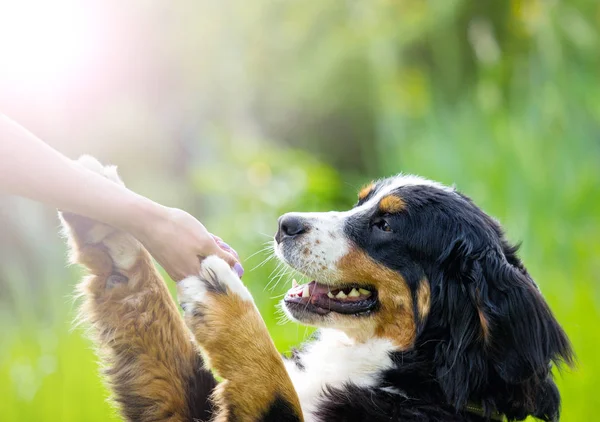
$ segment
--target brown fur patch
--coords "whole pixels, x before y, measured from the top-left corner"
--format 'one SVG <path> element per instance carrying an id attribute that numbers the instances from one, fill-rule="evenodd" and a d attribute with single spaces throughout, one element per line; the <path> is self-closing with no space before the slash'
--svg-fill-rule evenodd
<path id="1" fill-rule="evenodd" d="M 156 270 L 148 253 L 141 246 L 135 253 L 135 262 L 131 269 L 115 274 L 113 260 L 103 242 L 109 241 L 115 244 L 132 245 L 132 237 L 116 230 L 106 230 L 106 237 L 96 244 L 86 244 L 86 237 L 95 222 L 80 217 L 74 218 L 64 214 L 64 221 L 69 231 L 72 259 L 88 268 L 92 274 L 79 284 L 78 289 L 84 300 L 80 310 L 80 318 L 92 327 L 91 336 L 97 345 L 104 371 L 124 419 L 144 421 L 164 420 L 173 421 L 188 421 L 193 415 L 188 415 L 189 407 L 186 398 L 186 381 L 198 368 L 200 361 L 181 316 L 162 279 Z"/>
<path id="2" fill-rule="evenodd" d="M 228 290 L 226 294 L 214 292 L 208 294 L 209 298 L 207 306 L 199 305 L 202 317 L 195 316 L 193 312 L 188 314 L 187 321 L 198 343 L 206 354 L 208 363 L 224 381 L 215 389 L 214 399 L 220 409 L 216 421 L 238 420 L 243 421 L 258 420 L 269 408 L 275 397 L 280 396 L 294 408 L 300 419 L 302 415 L 299 400 L 280 356 L 254 303 L 243 299 Z"/>
<path id="3" fill-rule="evenodd" d="M 429 313 L 430 307 L 430 287 L 429 283 L 427 279 L 422 279 L 418 287 L 417 294 L 417 309 L 420 319 L 423 320 L 426 318 Z"/>
<path id="4" fill-rule="evenodd" d="M 482 336 L 485 342 L 487 343 L 489 338 L 489 325 L 486 317 L 483 311 L 478 307 L 477 309 L 478 315 L 479 318 L 482 331 Z"/>
<path id="5" fill-rule="evenodd" d="M 369 184 L 362 187 L 359 192 L 358 195 L 359 200 L 363 200 L 365 198 L 369 195 L 375 186 L 374 182 L 369 183 Z"/>
<path id="6" fill-rule="evenodd" d="M 380 304 L 380 309 L 368 317 L 372 322 L 374 334 L 379 337 L 384 337 L 389 339 L 402 350 L 408 349 L 413 344 L 416 334 L 412 297 L 410 289 L 406 282 L 400 274 L 375 261 L 360 249 L 355 248 L 340 260 L 338 267 L 342 274 L 342 279 L 347 282 L 366 283 L 374 286 L 378 291 L 378 297 Z"/>
<path id="7" fill-rule="evenodd" d="M 381 199 L 379 206 L 379 210 L 383 213 L 395 214 L 401 211 L 405 208 L 405 202 L 399 197 L 395 195 L 388 195 Z"/>
<path id="8" fill-rule="evenodd" d="M 476 307 L 481 328 L 481 335 L 485 343 L 486 343 L 490 340 L 489 324 L 481 305 L 480 293 L 479 289 L 476 289 Z"/>

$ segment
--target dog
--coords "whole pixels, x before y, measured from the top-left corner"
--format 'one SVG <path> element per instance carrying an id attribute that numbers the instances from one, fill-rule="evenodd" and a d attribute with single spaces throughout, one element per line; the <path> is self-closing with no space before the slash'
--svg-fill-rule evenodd
<path id="1" fill-rule="evenodd" d="M 304 285 L 293 284 L 281 303 L 287 315 L 296 322 L 320 328 L 309 341 L 286 358 L 278 353 L 248 289 L 224 261 L 212 255 L 202 261 L 200 274 L 181 280 L 177 287 L 183 318 L 143 245 L 128 234 L 78 215 L 65 212 L 59 213 L 70 245 L 72 261 L 86 266 L 90 273 L 77 287 L 84 298 L 80 314 L 89 325 L 101 359 L 104 374 L 123 419 L 131 421 L 463 421 L 521 420 L 531 416 L 547 421 L 559 420 L 560 396 L 552 377 L 552 367 L 574 362 L 570 342 L 499 225 L 459 191 L 419 177 L 401 175 L 371 183 L 359 192 L 357 204 L 347 212 L 293 213 L 282 215 L 274 241 L 275 253 L 284 263 L 314 280 Z M 114 167 L 105 167 L 92 157 L 82 157 L 81 164 L 121 184 Z"/>

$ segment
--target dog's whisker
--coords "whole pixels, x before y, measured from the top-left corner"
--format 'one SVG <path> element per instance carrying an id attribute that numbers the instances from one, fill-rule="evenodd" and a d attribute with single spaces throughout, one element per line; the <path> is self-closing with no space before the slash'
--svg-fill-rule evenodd
<path id="1" fill-rule="evenodd" d="M 289 273 L 289 269 L 288 267 L 284 265 L 281 270 L 274 278 L 277 280 L 276 285 L 278 284 L 281 279 L 281 278 L 285 276 Z"/>
<path id="2" fill-rule="evenodd" d="M 270 250 L 271 248 L 270 246 L 266 246 L 261 249 L 255 252 L 246 258 L 246 260 L 248 260 L 252 258 L 257 255 L 261 254 Z"/>
<path id="3" fill-rule="evenodd" d="M 280 262 L 279 261 L 268 276 L 269 282 L 267 285 L 267 286 L 272 282 L 274 274 L 281 270 L 282 263 Z"/>
<path id="4" fill-rule="evenodd" d="M 273 296 L 270 297 L 271 300 L 280 299 L 284 297 L 285 297 L 286 293 L 281 293 L 283 294 L 280 294 Z"/>
<path id="5" fill-rule="evenodd" d="M 263 266 L 274 258 L 274 255 L 269 255 L 262 261 L 250 270 L 251 271 L 253 271 Z"/>
<path id="6" fill-rule="evenodd" d="M 286 265 L 283 262 L 279 261 L 277 261 L 277 263 L 273 270 L 271 272 L 268 277 L 271 278 L 275 272 L 280 270 L 283 265 Z"/>
<path id="7" fill-rule="evenodd" d="M 275 281 L 278 275 L 283 271 L 285 271 L 285 267 L 283 263 L 279 262 L 275 269 L 273 270 L 269 276 L 270 280 L 269 281 L 263 290 L 267 290 Z M 274 273 L 277 272 L 275 276 L 273 276 L 273 272 Z"/>
<path id="8" fill-rule="evenodd" d="M 285 266 L 283 266 L 267 286 L 267 289 L 274 281 L 274 286 L 270 289 L 272 290 L 277 287 L 277 286 L 281 280 L 286 274 L 288 272 L 288 268 Z"/>

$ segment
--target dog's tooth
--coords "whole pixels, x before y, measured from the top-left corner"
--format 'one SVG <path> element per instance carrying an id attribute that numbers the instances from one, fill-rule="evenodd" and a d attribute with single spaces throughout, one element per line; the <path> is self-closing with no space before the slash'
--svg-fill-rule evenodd
<path id="1" fill-rule="evenodd" d="M 308 284 L 306 284 L 303 289 L 302 292 L 302 296 L 304 297 L 308 297 L 310 296 L 310 292 Z"/>
<path id="2" fill-rule="evenodd" d="M 329 298 L 333 299 L 335 296 L 330 292 L 328 292 L 327 295 Z"/>
<path id="3" fill-rule="evenodd" d="M 348 297 L 347 296 L 341 289 L 340 291 L 337 295 L 336 298 L 340 299 L 344 299 Z"/>
<path id="4" fill-rule="evenodd" d="M 371 292 L 365 289 L 360 288 L 359 290 L 360 294 L 361 294 L 365 296 L 370 296 L 371 294 Z"/>
<path id="5" fill-rule="evenodd" d="M 294 279 L 292 281 L 292 288 L 295 288 L 299 286 L 298 282 Z"/>
<path id="6" fill-rule="evenodd" d="M 348 297 L 359 297 L 360 295 L 360 293 L 354 288 L 352 288 L 352 289 L 348 295 Z"/>

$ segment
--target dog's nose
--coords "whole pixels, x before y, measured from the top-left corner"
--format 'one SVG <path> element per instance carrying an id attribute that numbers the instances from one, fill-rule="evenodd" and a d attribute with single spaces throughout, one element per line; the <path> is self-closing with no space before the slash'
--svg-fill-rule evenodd
<path id="1" fill-rule="evenodd" d="M 279 243 L 286 237 L 292 237 L 303 233 L 307 231 L 309 226 L 305 220 L 300 217 L 295 215 L 285 214 L 279 218 L 279 225 L 278 230 L 275 236 L 275 240 Z"/>

